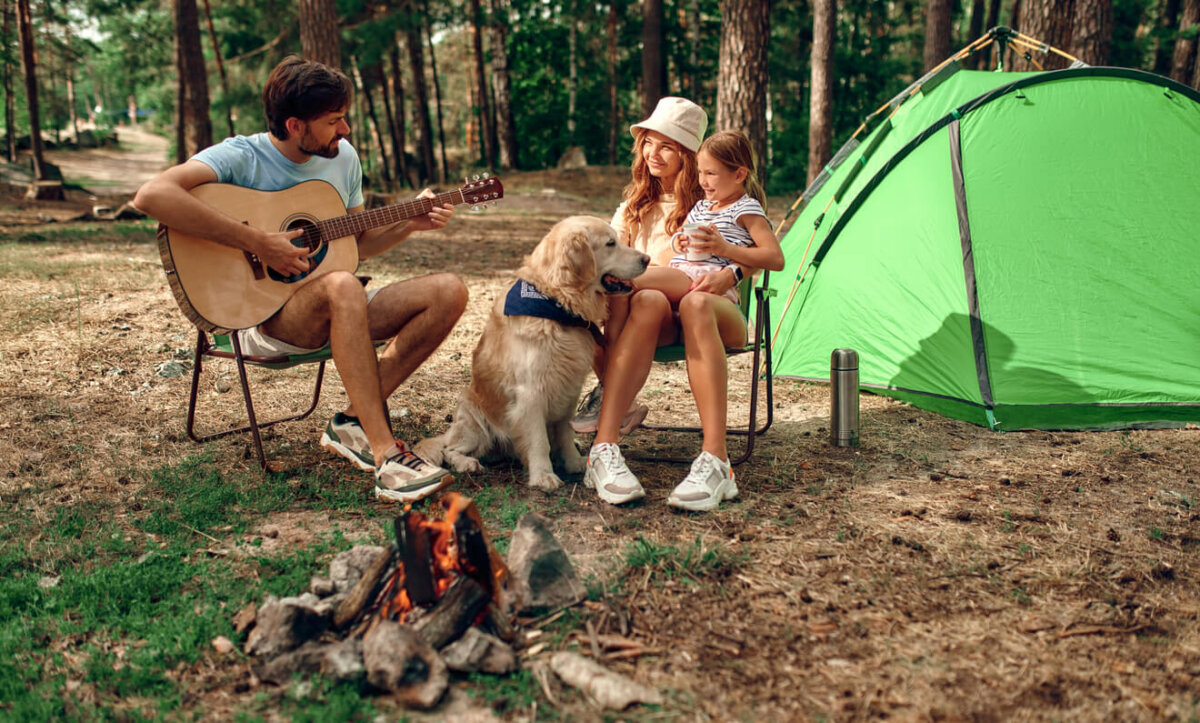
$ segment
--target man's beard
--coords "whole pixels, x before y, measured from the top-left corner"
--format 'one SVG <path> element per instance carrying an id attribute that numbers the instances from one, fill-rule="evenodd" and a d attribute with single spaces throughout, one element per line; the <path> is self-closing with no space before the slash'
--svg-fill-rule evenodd
<path id="1" fill-rule="evenodd" d="M 306 129 L 300 140 L 299 146 L 299 150 L 305 154 L 314 155 L 331 159 L 337 157 L 342 136 L 335 137 L 329 146 L 319 147 L 312 143 L 312 134 Z"/>

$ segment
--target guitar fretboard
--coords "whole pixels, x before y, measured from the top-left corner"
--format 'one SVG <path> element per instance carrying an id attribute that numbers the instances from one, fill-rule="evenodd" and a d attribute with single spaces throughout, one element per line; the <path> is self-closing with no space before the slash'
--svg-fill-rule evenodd
<path id="1" fill-rule="evenodd" d="M 460 189 L 437 195 L 433 198 L 418 198 L 388 206 L 320 221 L 316 225 L 317 233 L 311 235 L 307 230 L 302 238 L 311 248 L 320 243 L 320 239 L 335 239 L 353 235 L 369 229 L 388 225 L 426 214 L 436 205 L 455 205 L 465 203 L 463 191 Z"/>

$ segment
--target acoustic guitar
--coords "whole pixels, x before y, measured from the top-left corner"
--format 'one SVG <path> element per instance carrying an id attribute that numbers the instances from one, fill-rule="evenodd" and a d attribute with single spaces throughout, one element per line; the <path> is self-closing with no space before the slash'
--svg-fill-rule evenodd
<path id="1" fill-rule="evenodd" d="M 253 227 L 270 232 L 302 228 L 304 232 L 291 242 L 308 250 L 309 271 L 288 277 L 267 266 L 253 253 L 159 225 L 158 243 L 164 269 L 174 296 L 185 316 L 201 330 L 218 334 L 254 326 L 273 316 L 300 287 L 332 271 L 356 271 L 359 262 L 356 233 L 426 214 L 433 206 L 468 204 L 478 206 L 503 197 L 503 186 L 497 178 L 482 178 L 434 198 L 420 198 L 348 215 L 339 193 L 327 181 L 310 180 L 280 191 L 266 192 L 233 185 L 213 183 L 200 185 L 191 191 L 192 196 Z"/>

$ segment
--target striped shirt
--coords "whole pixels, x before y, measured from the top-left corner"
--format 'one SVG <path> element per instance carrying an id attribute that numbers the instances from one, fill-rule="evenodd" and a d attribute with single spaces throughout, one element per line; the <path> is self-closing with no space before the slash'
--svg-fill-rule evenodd
<path id="1" fill-rule="evenodd" d="M 757 215 L 766 218 L 765 212 L 759 202 L 748 195 L 744 195 L 727 207 L 716 211 L 710 210 L 715 202 L 704 199 L 696 202 L 686 218 L 687 223 L 713 224 L 727 242 L 743 247 L 752 247 L 756 245 L 746 228 L 737 222 L 742 216 Z M 707 273 L 717 272 L 734 264 L 730 258 L 713 255 L 703 261 L 689 261 L 683 253 L 673 257 L 670 263 L 671 267 L 706 265 L 711 267 Z"/>

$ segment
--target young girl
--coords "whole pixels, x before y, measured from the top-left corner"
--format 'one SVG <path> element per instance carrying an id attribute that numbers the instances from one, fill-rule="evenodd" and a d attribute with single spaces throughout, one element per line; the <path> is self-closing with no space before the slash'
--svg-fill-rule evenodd
<path id="1" fill-rule="evenodd" d="M 652 267 L 635 280 L 635 289 L 659 289 L 676 308 L 680 300 L 692 290 L 709 291 L 711 280 L 704 277 L 718 273 L 732 274 L 733 284 L 722 294 L 736 305 L 739 301 L 737 282 L 742 279 L 743 269 L 782 268 L 783 255 L 778 241 L 765 215 L 765 195 L 757 177 L 755 160 L 748 138 L 739 131 L 720 131 L 703 141 L 697 155 L 699 183 L 705 197 L 695 202 L 684 223 L 699 225 L 688 230 L 679 230 L 672 236 L 672 243 L 680 252 L 671 259 L 669 267 Z"/>

